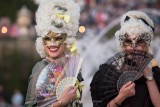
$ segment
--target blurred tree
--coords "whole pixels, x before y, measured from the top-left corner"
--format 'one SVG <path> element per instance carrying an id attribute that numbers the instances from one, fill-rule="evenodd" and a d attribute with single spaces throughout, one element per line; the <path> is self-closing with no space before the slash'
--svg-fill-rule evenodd
<path id="1" fill-rule="evenodd" d="M 31 10 L 34 12 L 37 8 L 37 4 L 36 6 L 32 0 L 0 0 L 0 18 L 4 16 L 10 17 L 9 18 L 13 21 L 11 22 L 15 22 L 17 14 L 17 11 L 24 5 L 25 5 Z"/>
<path id="2" fill-rule="evenodd" d="M 5 93 L 6 100 L 10 102 L 10 100 L 11 96 L 16 89 L 19 89 L 23 94 L 25 96 L 27 88 L 29 75 L 30 75 L 32 68 L 34 65 L 39 59 L 39 57 L 36 52 L 34 48 L 35 38 L 28 38 L 30 37 L 24 38 L 10 38 L 10 37 L 6 35 L 5 37 L 0 37 L 0 84 L 2 84 L 5 88 Z M 17 16 L 18 11 L 25 5 L 27 8 L 33 12 L 37 9 L 37 7 L 32 0 L 0 0 L 0 19 L 5 16 L 11 19 L 11 23 L 16 22 Z"/>
<path id="3" fill-rule="evenodd" d="M 28 36 L 24 37 L 16 38 L 18 39 L 7 37 L 1 37 L 0 40 L 0 85 L 4 85 L 2 86 L 5 87 L 5 97 L 8 102 L 10 102 L 12 94 L 13 94 L 15 90 L 19 89 L 23 94 L 25 96 L 27 89 L 28 83 L 28 79 L 31 73 L 32 69 L 36 62 L 40 60 L 40 58 L 36 51 L 34 46 L 35 42 L 35 38 L 32 38 Z"/>

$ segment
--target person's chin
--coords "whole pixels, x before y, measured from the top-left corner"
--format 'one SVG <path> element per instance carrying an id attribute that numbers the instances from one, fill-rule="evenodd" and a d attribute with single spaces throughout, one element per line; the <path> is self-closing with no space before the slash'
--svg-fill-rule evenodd
<path id="1" fill-rule="evenodd" d="M 51 55 L 50 54 L 51 58 L 55 59 L 59 57 L 60 56 L 56 54 L 52 55 L 54 54 Z"/>

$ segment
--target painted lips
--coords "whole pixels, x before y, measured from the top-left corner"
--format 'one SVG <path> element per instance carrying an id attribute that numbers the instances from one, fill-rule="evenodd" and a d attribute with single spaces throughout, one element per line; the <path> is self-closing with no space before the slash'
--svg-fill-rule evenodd
<path id="1" fill-rule="evenodd" d="M 49 51 L 52 52 L 57 52 L 59 48 L 60 47 L 55 46 L 52 46 L 48 47 Z"/>

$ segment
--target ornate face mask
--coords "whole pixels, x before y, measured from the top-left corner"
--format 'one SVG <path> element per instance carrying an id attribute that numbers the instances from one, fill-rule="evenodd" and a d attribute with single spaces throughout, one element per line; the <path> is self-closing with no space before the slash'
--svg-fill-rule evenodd
<path id="1" fill-rule="evenodd" d="M 145 34 L 143 34 L 139 36 L 133 35 L 131 36 L 127 34 L 126 34 L 122 36 L 121 36 L 120 40 L 123 46 L 130 46 L 134 48 L 136 48 L 138 46 L 146 47 L 150 45 L 151 37 L 149 35 Z"/>
<path id="2" fill-rule="evenodd" d="M 49 46 L 60 46 L 65 42 L 67 35 L 66 33 L 61 33 L 61 34 L 59 33 L 55 33 L 50 31 L 47 35 L 47 37 L 46 35 L 43 39 L 44 45 Z"/>

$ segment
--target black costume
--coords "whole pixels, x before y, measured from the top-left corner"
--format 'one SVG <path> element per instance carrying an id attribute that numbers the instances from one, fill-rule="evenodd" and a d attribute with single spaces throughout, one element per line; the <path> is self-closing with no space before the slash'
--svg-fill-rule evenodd
<path id="1" fill-rule="evenodd" d="M 104 86 L 103 81 L 104 78 L 108 68 L 106 67 L 109 66 L 105 63 L 99 67 L 99 69 L 95 74 L 92 81 L 90 87 L 91 85 L 91 94 L 93 103 L 93 107 L 106 107 L 107 103 L 111 101 L 112 99 L 118 95 L 118 93 L 111 97 L 104 95 L 106 94 L 102 92 L 101 87 L 103 87 Z M 149 97 L 149 95 L 146 83 L 146 79 L 143 77 L 142 77 L 137 80 L 135 80 L 135 84 L 136 84 L 135 88 L 136 94 L 134 96 L 130 97 L 123 101 L 120 107 L 153 107 L 153 106 Z M 154 79 L 156 80 L 157 86 L 159 86 L 159 90 L 160 88 L 160 68 L 157 66 L 152 68 L 152 71 L 154 75 Z"/>

